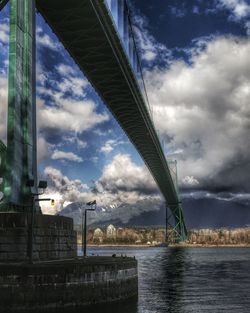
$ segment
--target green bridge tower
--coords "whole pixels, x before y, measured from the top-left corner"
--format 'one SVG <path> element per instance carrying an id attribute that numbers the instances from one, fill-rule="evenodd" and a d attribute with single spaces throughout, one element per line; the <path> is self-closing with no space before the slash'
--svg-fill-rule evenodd
<path id="1" fill-rule="evenodd" d="M 35 1 L 31 0 L 10 0 L 10 32 L 9 55 L 8 88 L 8 111 L 7 134 L 7 148 L 5 152 L 4 165 L 4 179 L 2 189 L 4 196 L 0 206 L 0 211 L 4 212 L 9 211 L 19 212 L 26 211 L 31 200 L 31 191 L 27 184 L 28 180 L 34 179 L 36 187 L 37 177 L 36 126 L 36 110 L 35 87 L 36 74 L 35 71 L 36 66 L 35 55 Z"/>

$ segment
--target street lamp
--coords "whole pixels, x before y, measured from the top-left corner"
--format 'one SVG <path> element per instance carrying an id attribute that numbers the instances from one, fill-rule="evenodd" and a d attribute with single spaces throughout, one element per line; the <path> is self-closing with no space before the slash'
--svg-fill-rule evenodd
<path id="1" fill-rule="evenodd" d="M 96 209 L 96 201 L 97 200 L 91 201 L 85 204 L 88 206 L 90 206 L 90 208 L 85 208 L 84 226 L 84 230 L 82 229 L 82 246 L 83 256 L 86 257 L 87 255 L 87 212 L 90 211 L 95 211 Z M 82 214 L 82 227 L 83 229 L 83 212 Z M 94 209 L 93 207 L 94 205 Z"/>
<path id="2" fill-rule="evenodd" d="M 40 198 L 35 199 L 36 196 L 42 195 L 47 187 L 47 181 L 40 180 L 38 185 L 37 188 L 39 189 L 43 189 L 43 191 L 39 193 L 31 193 L 31 201 L 32 199 L 31 208 L 31 220 L 30 225 L 28 242 L 29 242 L 28 248 L 28 252 L 29 262 L 31 265 L 33 262 L 33 248 L 34 220 L 34 216 L 35 204 L 36 202 L 45 201 L 51 201 L 51 203 L 54 203 L 54 200 L 49 198 L 38 199 Z M 34 181 L 35 180 L 31 179 L 27 181 L 26 186 L 31 188 L 34 187 Z"/>

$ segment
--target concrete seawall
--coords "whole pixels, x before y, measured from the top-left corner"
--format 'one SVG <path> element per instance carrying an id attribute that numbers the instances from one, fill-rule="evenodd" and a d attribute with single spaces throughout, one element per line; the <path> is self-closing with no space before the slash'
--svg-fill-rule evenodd
<path id="1" fill-rule="evenodd" d="M 43 309 L 46 310 L 55 308 L 76 307 L 128 299 L 137 296 L 138 290 L 137 261 L 133 258 L 109 257 L 89 257 L 84 259 L 78 258 L 67 260 L 35 263 L 31 265 L 27 264 L 0 264 L 0 312 L 5 312 L 9 311 L 14 312 L 25 312 L 39 310 Z"/>
<path id="2" fill-rule="evenodd" d="M 76 249 L 76 233 L 73 229 L 73 220 L 67 217 L 36 214 L 34 218 L 33 252 L 33 260 L 50 260 L 76 257 L 77 254 Z M 0 213 L 0 262 L 15 262 L 26 261 L 28 257 L 28 240 L 30 228 L 31 215 L 26 213 Z"/>

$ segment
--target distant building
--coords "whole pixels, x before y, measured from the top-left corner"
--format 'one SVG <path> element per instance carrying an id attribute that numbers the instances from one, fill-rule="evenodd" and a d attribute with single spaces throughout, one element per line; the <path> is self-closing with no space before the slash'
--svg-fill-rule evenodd
<path id="1" fill-rule="evenodd" d="M 116 239 L 116 228 L 111 224 L 107 227 L 106 231 L 106 235 L 108 239 Z"/>
<path id="2" fill-rule="evenodd" d="M 116 235 L 118 239 L 122 239 L 124 237 L 125 233 L 124 229 L 120 227 L 119 227 L 116 232 Z"/>
<path id="3" fill-rule="evenodd" d="M 98 228 L 94 230 L 93 239 L 94 242 L 98 243 L 102 243 L 103 241 L 104 235 L 103 231 L 99 228 Z"/>

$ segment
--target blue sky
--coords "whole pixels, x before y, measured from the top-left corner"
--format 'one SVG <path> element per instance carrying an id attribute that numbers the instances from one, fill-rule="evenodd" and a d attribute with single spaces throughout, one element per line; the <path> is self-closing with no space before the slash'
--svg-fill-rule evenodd
<path id="1" fill-rule="evenodd" d="M 150 103 L 156 128 L 161 138 L 167 158 L 177 159 L 180 185 L 184 199 L 193 199 L 194 207 L 197 199 L 210 198 L 220 201 L 242 202 L 248 203 L 250 197 L 248 179 L 250 150 L 248 136 L 249 130 L 250 56 L 250 2 L 245 0 L 188 0 L 184 1 L 138 0 L 131 0 L 130 5 Z M 106 210 L 106 214 L 99 214 L 95 219 L 119 218 L 124 221 L 145 211 L 158 210 L 164 204 L 151 177 L 138 154 L 98 96 L 40 15 L 37 15 L 37 87 L 39 172 L 41 177 L 48 179 L 50 183 L 48 194 L 54 196 L 57 204 L 54 208 L 44 207 L 44 212 L 52 213 L 73 202 L 85 202 L 94 197 L 98 199 L 100 209 Z M 8 5 L 0 14 L 0 139 L 6 140 L 7 76 L 8 22 L 9 10 Z"/>

